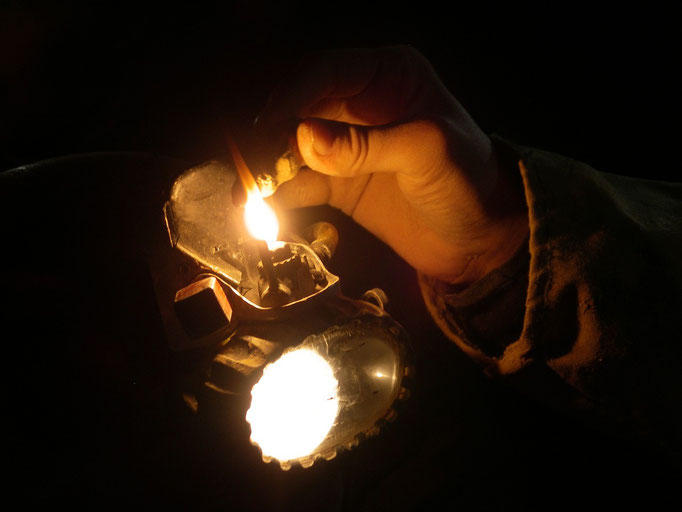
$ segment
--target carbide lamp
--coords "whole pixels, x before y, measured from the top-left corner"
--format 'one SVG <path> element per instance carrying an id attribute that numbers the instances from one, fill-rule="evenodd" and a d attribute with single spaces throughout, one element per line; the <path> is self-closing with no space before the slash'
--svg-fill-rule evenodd
<path id="1" fill-rule="evenodd" d="M 333 224 L 319 222 L 298 234 L 278 234 L 277 218 L 260 194 L 257 186 L 242 175 L 249 171 L 233 148 L 236 169 L 225 161 L 212 161 L 185 171 L 175 180 L 163 212 L 172 246 L 185 256 L 184 272 L 156 290 L 171 345 L 176 350 L 203 349 L 211 353 L 203 389 L 195 404 L 203 408 L 207 396 L 249 396 L 238 416 L 250 425 L 252 443 L 260 448 L 264 462 L 277 461 L 284 470 L 297 463 L 306 468 L 320 458 L 333 459 L 340 450 L 353 448 L 362 438 L 377 434 L 383 424 L 396 416 L 396 405 L 407 397 L 410 369 L 407 363 L 409 342 L 405 330 L 384 311 L 385 295 L 380 289 L 368 290 L 359 301 L 349 299 L 338 292 L 339 278 L 328 271 L 325 265 L 337 246 L 338 234 Z M 247 205 L 238 208 L 232 201 L 232 187 L 240 175 L 247 191 Z"/>

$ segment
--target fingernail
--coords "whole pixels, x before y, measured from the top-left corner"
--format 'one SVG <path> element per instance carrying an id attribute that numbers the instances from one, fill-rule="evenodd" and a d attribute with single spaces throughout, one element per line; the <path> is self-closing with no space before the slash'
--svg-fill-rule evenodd
<path id="1" fill-rule="evenodd" d="M 312 137 L 312 146 L 314 151 L 320 156 L 326 156 L 330 154 L 333 148 L 336 138 L 336 136 L 329 125 L 323 121 L 315 119 L 312 119 L 308 121 Z"/>

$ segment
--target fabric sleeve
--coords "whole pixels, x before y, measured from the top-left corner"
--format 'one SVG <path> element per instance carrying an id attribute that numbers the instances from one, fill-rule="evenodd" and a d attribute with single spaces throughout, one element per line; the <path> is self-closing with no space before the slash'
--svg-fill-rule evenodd
<path id="1" fill-rule="evenodd" d="M 429 311 L 444 333 L 494 377 L 500 378 L 554 407 L 578 415 L 597 426 L 616 429 L 623 433 L 652 437 L 678 453 L 682 436 L 682 339 L 678 322 L 682 309 L 682 185 L 636 179 L 599 172 L 582 163 L 550 153 L 516 146 L 496 139 L 496 144 L 513 159 L 523 181 L 529 215 L 530 237 L 511 260 L 462 292 L 423 274 L 419 282 Z"/>

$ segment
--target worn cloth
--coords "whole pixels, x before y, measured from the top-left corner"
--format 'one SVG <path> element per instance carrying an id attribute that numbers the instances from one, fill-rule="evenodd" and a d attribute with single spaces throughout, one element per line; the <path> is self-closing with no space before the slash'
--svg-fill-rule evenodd
<path id="1" fill-rule="evenodd" d="M 419 278 L 424 299 L 438 326 L 466 353 L 480 363 L 487 374 L 506 381 L 561 411 L 577 414 L 594 425 L 628 435 L 637 435 L 661 443 L 678 461 L 682 428 L 682 339 L 679 322 L 682 311 L 682 185 L 642 180 L 599 172 L 584 164 L 547 152 L 526 148 L 495 140 L 502 153 L 511 156 L 523 182 L 529 215 L 530 238 L 507 263 L 463 291 L 422 274 Z"/>

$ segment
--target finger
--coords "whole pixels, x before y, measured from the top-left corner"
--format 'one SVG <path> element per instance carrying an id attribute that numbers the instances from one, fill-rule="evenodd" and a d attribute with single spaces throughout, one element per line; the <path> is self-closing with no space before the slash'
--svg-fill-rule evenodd
<path id="1" fill-rule="evenodd" d="M 280 185 L 275 193 L 272 197 L 276 205 L 280 208 L 286 209 L 327 204 L 330 198 L 331 191 L 328 177 L 308 169 L 301 169 L 295 178 Z"/>
<path id="2" fill-rule="evenodd" d="M 447 123 L 439 120 L 417 120 L 395 125 L 374 127 L 352 125 L 317 119 L 308 119 L 298 125 L 297 140 L 299 149 L 307 165 L 312 169 L 331 176 L 348 177 L 380 172 L 398 172 L 409 175 L 419 175 L 426 170 L 441 166 L 448 158 L 448 146 Z"/>

